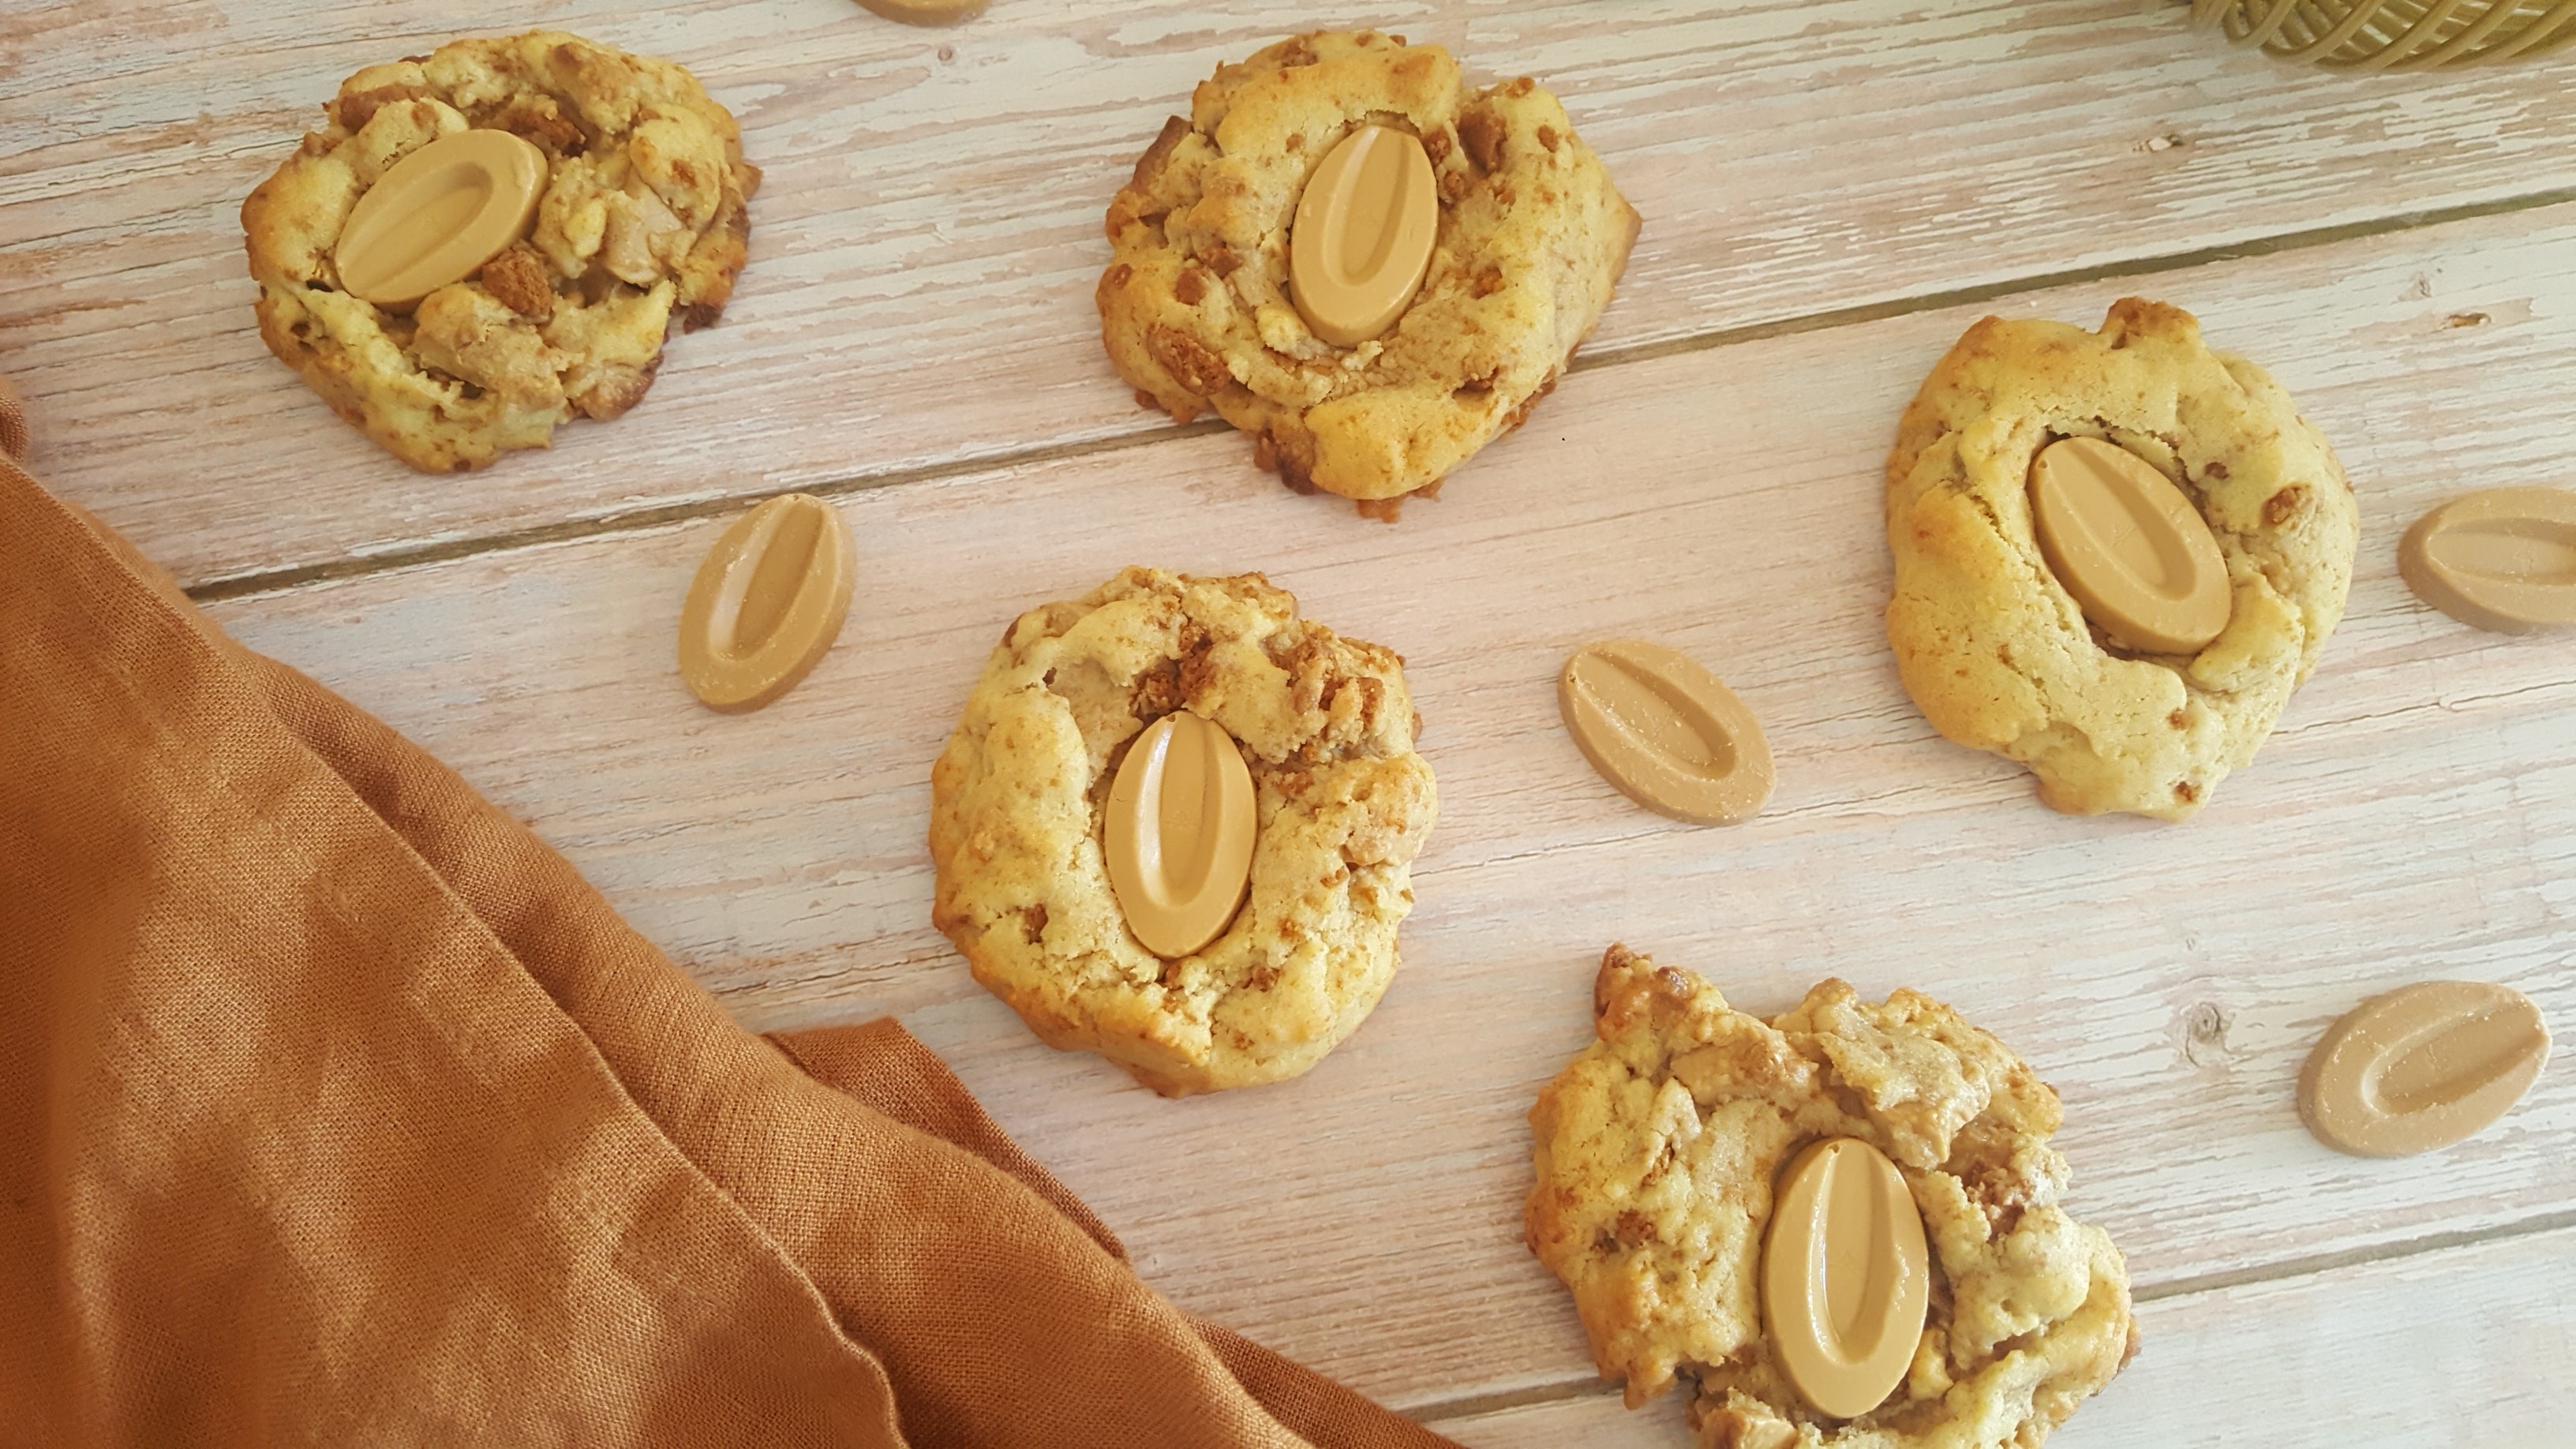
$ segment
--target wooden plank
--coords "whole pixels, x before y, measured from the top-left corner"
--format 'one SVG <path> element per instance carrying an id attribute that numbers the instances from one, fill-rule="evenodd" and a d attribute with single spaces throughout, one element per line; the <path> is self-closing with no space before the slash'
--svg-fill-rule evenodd
<path id="1" fill-rule="evenodd" d="M 379 5 L 358 26 L 314 4 L 58 2 L 0 14 L 0 362 L 35 398 L 46 432 L 36 465 L 193 583 L 319 564 L 692 500 L 730 497 L 1154 432 L 1101 357 L 1089 294 L 1107 254 L 1098 221 L 1136 153 L 1214 64 L 1316 20 L 1312 6 L 1139 0 L 1110 12 L 1071 0 L 1005 0 L 966 28 L 927 33 L 877 21 L 840 0 L 696 0 L 643 13 L 590 0 L 548 5 L 542 21 L 689 63 L 739 115 L 769 182 L 755 206 L 754 258 L 722 327 L 678 340 L 650 403 L 617 424 L 568 426 L 555 450 L 469 477 L 414 476 L 333 419 L 256 340 L 235 212 L 347 72 L 490 21 L 473 6 Z M 1624 3 L 1612 25 L 1597 5 L 1398 0 L 1370 12 L 1380 24 L 1452 46 L 1482 72 L 1546 76 L 1648 218 L 1626 285 L 1593 344 L 1595 358 L 1827 312 L 2576 187 L 2576 154 L 2563 144 L 2563 75 L 2549 66 L 2437 78 L 2312 76 L 2185 32 L 2178 9 L 2117 0 L 1984 0 L 1899 10 L 1865 0 Z M 1485 495 L 1493 468 L 1472 466 L 1459 489 Z M 1238 476 L 1246 451 L 1234 446 L 1210 465 Z"/>
<path id="2" fill-rule="evenodd" d="M 2363 496 L 2362 559 L 2346 625 L 2266 752 L 2188 826 L 2062 818 L 2034 804 L 2018 769 L 1936 740 L 1897 686 L 1877 620 L 1887 589 L 1879 468 L 1899 405 L 1973 311 L 1912 316 L 1585 371 L 1470 491 L 1378 526 L 1245 475 L 1222 436 L 880 489 L 844 499 L 863 564 L 843 643 L 793 695 L 748 718 L 701 711 L 676 682 L 670 631 L 687 578 L 720 521 L 527 548 L 222 604 L 216 614 L 253 645 L 309 668 L 416 737 L 568 853 L 628 916 L 759 1028 L 904 1013 L 1019 1137 L 1125 1234 L 1147 1276 L 1184 1303 L 1402 1404 L 1544 1388 L 1589 1372 L 1571 1309 L 1518 1242 L 1531 1094 L 1584 1041 L 1592 962 L 1616 938 L 1710 973 L 1745 1006 L 1773 1012 L 1822 974 L 1935 991 L 2021 1049 L 2066 1096 L 2077 1210 L 2113 1231 L 2145 1286 L 2525 1221 L 2576 1198 L 2576 1076 L 2555 1070 L 2499 1129 L 2432 1159 L 2387 1164 L 2335 1157 L 2305 1137 L 2291 1107 L 2297 1065 L 2323 1025 L 2368 992 L 2433 974 L 2505 980 L 2532 992 L 2563 1031 L 2576 1015 L 2568 919 L 2576 901 L 2576 687 L 2566 638 L 2507 640 L 2458 627 L 2412 601 L 2394 575 L 2395 540 L 2418 511 L 2456 490 L 2576 473 L 2559 381 L 2576 293 L 2576 205 L 2186 271 L 2160 289 L 2271 366 L 2341 449 Z M 1048 1052 L 979 989 L 928 925 L 927 772 L 1000 625 L 1024 606 L 1075 594 L 1130 561 L 1211 573 L 1266 567 L 1325 622 L 1404 651 L 1445 804 L 1419 872 L 1404 971 L 1371 1024 L 1294 1084 L 1171 1104 L 1089 1058 Z M 1557 726 L 1551 679 L 1570 646 L 1621 633 L 1663 638 L 1711 664 L 1767 722 L 1782 785 L 1759 822 L 1697 831 L 1634 810 L 1592 776 Z M 2010 311 L 2094 320 L 2119 289 L 2093 283 L 2012 300 Z"/>
<path id="3" fill-rule="evenodd" d="M 2260 1443 L 2271 1449 L 2345 1449 L 2358 1442 L 2391 1449 L 2449 1449 L 2468 1443 L 2535 1446 L 2565 1442 L 2576 1405 L 2576 1230 L 2562 1229 L 2187 1294 L 2142 1306 L 2144 1349 L 2123 1374 L 2048 1441 L 2052 1449 L 2182 1449 Z M 1474 1449 L 1670 1449 L 1689 1442 L 1676 1401 L 1629 1415 L 1615 1394 L 1584 1393 L 1535 1405 L 1434 1421 L 1434 1426 Z"/>

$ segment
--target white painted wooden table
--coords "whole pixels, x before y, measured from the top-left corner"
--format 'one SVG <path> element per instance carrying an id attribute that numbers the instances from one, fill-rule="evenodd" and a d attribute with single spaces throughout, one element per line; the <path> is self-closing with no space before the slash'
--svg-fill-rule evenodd
<path id="1" fill-rule="evenodd" d="M 2403 526 L 2446 495 L 2499 482 L 2576 484 L 2576 71 L 2564 65 L 2429 79 L 2308 75 L 2233 51 L 2132 0 L 1269 4 L 1004 0 L 963 29 L 907 31 L 838 0 L 334 4 L 300 0 L 8 0 L 0 10 L 0 360 L 38 412 L 37 472 L 171 566 L 226 626 L 408 731 L 569 855 L 635 922 L 759 1029 L 901 1014 L 1123 1237 L 1166 1293 L 1480 1446 L 1684 1443 L 1677 1403 L 1628 1416 L 1592 1373 L 1569 1302 L 1519 1244 L 1530 1096 L 1585 1038 L 1592 963 L 1617 938 L 1712 974 L 1740 1004 L 1777 1011 L 1820 975 L 1934 991 L 2014 1043 L 2065 1096 L 2075 1205 L 2129 1252 L 2146 1350 L 2054 1443 L 2067 1446 L 2569 1444 L 2576 1433 L 2576 1073 L 2561 1062 L 2498 1130 L 2427 1160 L 2365 1164 L 2316 1147 L 2294 1118 L 2296 1067 L 2323 1025 L 2367 993 L 2433 974 L 2509 981 L 2576 1033 L 2576 640 L 2475 634 L 2414 603 L 2392 566 Z M 1297 1083 L 1172 1104 L 1028 1036 L 929 928 L 927 769 L 1002 622 L 1134 563 L 1271 574 L 1323 620 L 1405 652 L 1444 800 L 1394 990 L 1357 1038 Z M 2272 368 L 2339 448 L 2363 500 L 2361 557 L 2346 623 L 2265 753 L 2188 826 L 2055 817 L 2013 767 L 1938 741 L 1903 695 L 1881 642 L 1880 467 L 1898 410 L 1941 348 L 1983 311 L 2095 322 L 2125 292 L 2171 299 Z M 1233 434 L 1140 413 L 1100 356 L 1091 302 L 1104 206 L 1135 155 L 1216 63 L 1312 23 L 1375 23 L 1555 87 L 1647 220 L 1621 295 L 1556 397 L 1392 528 L 1278 487 Z M 335 420 L 256 340 L 235 212 L 349 71 L 471 29 L 553 25 L 689 64 L 737 115 L 763 168 L 750 267 L 721 326 L 679 340 L 642 408 L 470 477 L 415 476 Z M 1782 784 L 1758 822 L 1698 831 L 1639 812 L 1595 779 L 1556 724 L 1551 679 L 1571 645 L 1614 633 L 1658 636 L 1715 666 L 1768 723 Z M 744 719 L 701 711 L 675 678 L 671 630 L 697 555 L 748 500 L 793 487 L 834 497 L 857 533 L 863 572 L 843 642 L 797 693 Z"/>

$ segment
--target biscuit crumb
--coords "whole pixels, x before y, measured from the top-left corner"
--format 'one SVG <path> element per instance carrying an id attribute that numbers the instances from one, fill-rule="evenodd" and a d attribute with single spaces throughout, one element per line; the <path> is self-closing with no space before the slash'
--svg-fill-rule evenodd
<path id="1" fill-rule="evenodd" d="M 517 242 L 485 264 L 480 278 L 486 290 L 497 300 L 523 316 L 542 321 L 552 318 L 555 302 L 551 275 L 541 254 L 524 242 Z"/>
<path id="2" fill-rule="evenodd" d="M 1469 157 L 1481 171 L 1489 174 L 1501 169 L 1506 128 L 1491 111 L 1477 110 L 1462 116 L 1458 124 L 1458 133 Z"/>

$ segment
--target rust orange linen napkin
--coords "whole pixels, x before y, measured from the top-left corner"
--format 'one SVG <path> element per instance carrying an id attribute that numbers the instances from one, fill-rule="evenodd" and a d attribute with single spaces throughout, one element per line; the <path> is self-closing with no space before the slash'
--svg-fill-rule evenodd
<path id="1" fill-rule="evenodd" d="M 307 679 L 228 640 L 121 540 L 0 459 L 0 1445 L 1222 1445 L 1433 1446 L 1449 1442 L 1230 1333 L 1194 1322 L 1141 1283 L 1105 1226 L 1002 1134 L 945 1066 L 891 1022 L 766 1040 L 744 1031 L 536 838 L 391 729 Z M 24 444 L 15 406 L 0 396 L 0 442 Z"/>

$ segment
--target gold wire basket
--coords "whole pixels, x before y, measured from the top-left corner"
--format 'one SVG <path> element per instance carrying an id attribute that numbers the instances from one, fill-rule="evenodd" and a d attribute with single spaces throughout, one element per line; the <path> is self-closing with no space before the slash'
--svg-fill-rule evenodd
<path id="1" fill-rule="evenodd" d="M 2192 23 L 2197 29 L 2221 28 L 2229 39 L 2283 59 L 2349 70 L 2419 70 L 2541 56 L 2576 43 L 2576 0 L 2192 0 Z"/>

